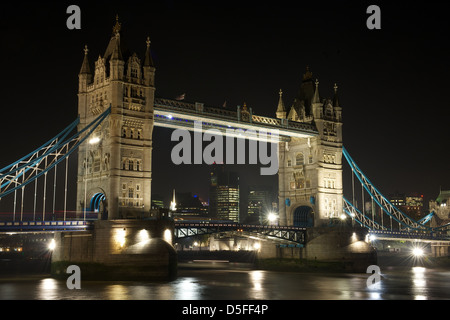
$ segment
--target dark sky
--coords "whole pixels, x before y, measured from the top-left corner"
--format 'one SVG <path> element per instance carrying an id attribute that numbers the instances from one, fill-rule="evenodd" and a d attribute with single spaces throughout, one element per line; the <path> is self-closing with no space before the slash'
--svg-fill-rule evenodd
<path id="1" fill-rule="evenodd" d="M 450 31 L 445 2 L 374 1 L 343 1 L 327 2 L 319 1 L 228 1 L 224 2 L 208 1 L 158 1 L 20 2 L 3 7 L 0 22 L 3 37 L 0 55 L 2 64 L 1 107 L 1 167 L 14 161 L 54 136 L 76 118 L 78 79 L 85 44 L 89 45 L 91 65 L 106 48 L 117 13 L 122 23 L 123 36 L 129 48 L 143 57 L 146 37 L 151 36 L 153 56 L 157 70 L 156 79 L 157 96 L 171 98 L 186 92 L 186 100 L 221 107 L 225 100 L 232 109 L 245 101 L 257 114 L 274 117 L 278 101 L 278 90 L 283 88 L 285 105 L 290 106 L 300 86 L 302 76 L 307 65 L 319 80 L 321 96 L 331 98 L 334 82 L 338 84 L 344 119 L 344 145 L 358 164 L 382 193 L 388 194 L 397 191 L 405 193 L 418 192 L 427 200 L 437 197 L 440 187 L 450 189 L 449 146 Z M 194 166 L 176 167 L 170 164 L 171 130 L 156 128 L 154 133 L 153 190 L 165 196 L 174 188 L 182 192 L 188 190 L 207 198 L 209 168 Z M 232 169 L 240 170 L 242 184 L 277 184 L 276 177 L 260 178 L 258 165 Z M 68 30 L 66 8 L 72 4 L 80 5 L 82 17 L 82 30 Z M 366 9 L 372 3 L 381 7 L 382 30 L 368 30 Z M 350 172 L 346 166 L 346 178 Z"/>

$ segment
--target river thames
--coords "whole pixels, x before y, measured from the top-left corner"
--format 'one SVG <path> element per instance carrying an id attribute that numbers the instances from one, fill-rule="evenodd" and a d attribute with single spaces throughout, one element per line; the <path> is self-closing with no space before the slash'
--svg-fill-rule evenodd
<path id="1" fill-rule="evenodd" d="M 240 266 L 231 268 L 219 266 L 211 269 L 181 269 L 176 280 L 164 282 L 119 282 L 81 281 L 81 289 L 69 290 L 65 281 L 37 275 L 0 277 L 0 300 L 7 300 L 435 300 L 450 299 L 450 269 L 415 267 L 381 267 L 381 277 L 378 283 L 368 286 L 367 281 L 369 274 L 359 273 L 303 273 L 256 270 Z"/>

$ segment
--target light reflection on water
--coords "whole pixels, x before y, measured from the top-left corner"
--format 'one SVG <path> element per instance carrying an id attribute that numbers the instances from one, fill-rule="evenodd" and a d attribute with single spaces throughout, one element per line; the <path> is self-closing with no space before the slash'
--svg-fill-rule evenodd
<path id="1" fill-rule="evenodd" d="M 246 300 L 250 299 L 263 300 L 371 300 L 396 299 L 450 299 L 450 272 L 446 270 L 435 270 L 419 267 L 399 270 L 392 269 L 382 273 L 381 281 L 375 285 L 368 287 L 366 283 L 369 274 L 331 274 L 309 273 L 289 273 L 255 270 L 184 270 L 175 281 L 167 282 L 118 282 L 82 281 L 80 290 L 68 290 L 65 281 L 57 280 L 50 278 L 25 280 L 21 279 L 0 279 L 0 299 L 5 300 L 21 299 L 26 300 L 34 299 L 43 300 L 68 299 L 73 300 L 81 299 L 118 300 L 213 300 L 217 299 L 232 300 Z"/>

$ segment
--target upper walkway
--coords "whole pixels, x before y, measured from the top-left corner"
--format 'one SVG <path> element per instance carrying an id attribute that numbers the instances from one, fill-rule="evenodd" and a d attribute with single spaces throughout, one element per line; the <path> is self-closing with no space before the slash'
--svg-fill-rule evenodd
<path id="1" fill-rule="evenodd" d="M 248 118 L 242 116 L 241 108 L 234 111 L 225 108 L 221 108 L 206 106 L 201 103 L 193 103 L 182 101 L 158 98 L 154 102 L 154 124 L 157 126 L 166 127 L 175 129 L 182 128 L 193 131 L 195 121 L 202 122 L 202 130 L 215 129 L 225 131 L 230 128 L 228 136 L 242 137 L 238 133 L 232 132 L 240 129 L 244 130 L 265 131 L 269 134 L 278 134 L 280 140 L 287 141 L 292 137 L 305 138 L 316 136 L 318 132 L 314 125 L 306 123 L 302 123 L 285 119 L 279 119 L 255 115 L 250 112 L 248 114 Z M 251 136 L 244 136 L 251 139 Z"/>

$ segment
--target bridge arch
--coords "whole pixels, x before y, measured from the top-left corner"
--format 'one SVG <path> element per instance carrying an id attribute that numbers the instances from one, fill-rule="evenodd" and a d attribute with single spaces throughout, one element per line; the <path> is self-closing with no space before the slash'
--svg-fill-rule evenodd
<path id="1" fill-rule="evenodd" d="M 291 210 L 290 214 L 288 218 L 288 225 L 298 227 L 313 227 L 315 220 L 315 211 L 313 206 L 309 203 L 305 202 L 301 202 L 293 206 Z"/>
<path id="2" fill-rule="evenodd" d="M 90 190 L 87 195 L 87 205 L 86 209 L 91 212 L 98 213 L 102 215 L 102 219 L 105 219 L 107 215 L 108 210 L 106 193 L 103 189 L 99 188 L 95 188 L 91 190 Z"/>

